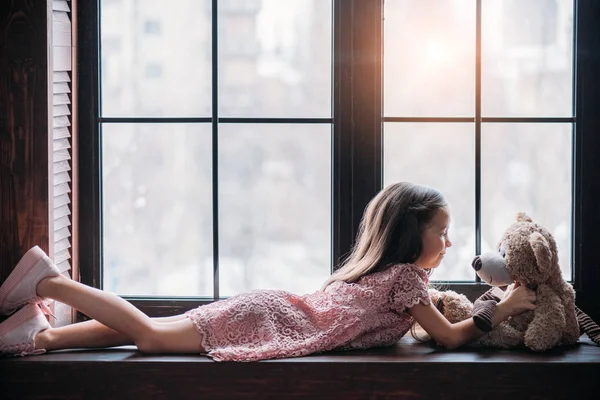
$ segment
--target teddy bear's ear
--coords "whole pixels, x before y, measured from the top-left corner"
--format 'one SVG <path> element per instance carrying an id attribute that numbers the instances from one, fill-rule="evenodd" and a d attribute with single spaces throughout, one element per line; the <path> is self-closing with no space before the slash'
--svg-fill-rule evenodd
<path id="1" fill-rule="evenodd" d="M 518 214 L 517 212 L 516 220 L 519 222 L 532 222 L 532 219 L 527 214 L 523 212 L 519 212 Z"/>
<path id="2" fill-rule="evenodd" d="M 552 257 L 550 247 L 548 242 L 545 237 L 538 232 L 532 232 L 529 237 L 529 242 L 532 248 L 535 255 L 538 266 L 542 274 L 549 274 L 551 267 L 551 261 Z"/>

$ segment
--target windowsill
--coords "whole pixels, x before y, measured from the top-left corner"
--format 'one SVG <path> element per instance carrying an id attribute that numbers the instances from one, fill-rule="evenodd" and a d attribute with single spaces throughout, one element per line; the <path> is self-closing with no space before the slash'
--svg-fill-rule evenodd
<path id="1" fill-rule="evenodd" d="M 574 398 L 600 392 L 600 380 L 596 379 L 600 366 L 600 348 L 583 336 L 577 345 L 541 353 L 520 350 L 470 349 L 447 351 L 428 344 L 419 344 L 411 338 L 403 338 L 395 347 L 346 352 L 336 352 L 291 359 L 270 360 L 257 363 L 217 363 L 204 356 L 188 355 L 142 355 L 133 347 L 59 352 L 33 357 L 0 359 L 0 397 L 5 398 L 63 398 L 147 398 L 162 397 L 185 398 L 211 394 L 211 398 L 270 397 L 360 398 L 394 395 L 437 397 L 443 390 L 462 398 L 505 396 L 509 393 L 519 393 L 519 397 Z"/>
<path id="2" fill-rule="evenodd" d="M 546 364 L 551 363 L 590 363 L 600 366 L 600 348 L 586 337 L 582 337 L 577 345 L 559 348 L 540 353 L 524 350 L 506 350 L 483 348 L 463 348 L 450 351 L 429 343 L 422 344 L 409 337 L 404 337 L 396 346 L 363 350 L 331 352 L 302 357 L 259 361 L 262 363 L 396 363 L 400 364 L 459 363 L 463 364 L 487 362 L 506 363 Z M 235 364 L 231 363 L 216 362 L 203 355 L 179 355 L 165 354 L 148 355 L 138 352 L 135 346 L 123 346 L 106 349 L 58 351 L 34 357 L 20 357 L 0 359 L 0 365 L 9 364 L 49 363 L 53 364 L 97 361 L 127 363 L 137 362 L 166 363 L 190 363 Z M 241 365 L 248 365 L 257 363 L 234 363 Z"/>

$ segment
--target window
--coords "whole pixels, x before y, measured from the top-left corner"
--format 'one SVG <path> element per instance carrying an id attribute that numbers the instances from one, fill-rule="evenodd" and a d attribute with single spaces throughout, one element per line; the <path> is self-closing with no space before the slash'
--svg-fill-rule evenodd
<path id="1" fill-rule="evenodd" d="M 476 277 L 470 266 L 473 255 L 494 249 L 499 238 L 518 211 L 523 211 L 552 231 L 557 241 L 564 276 L 571 281 L 572 217 L 572 150 L 574 117 L 573 64 L 573 0 L 531 0 L 516 2 L 458 0 L 445 2 L 441 5 L 433 1 L 390 0 L 385 2 L 384 49 L 384 183 L 401 180 L 421 182 L 440 189 L 447 197 L 452 210 L 451 235 L 454 246 L 432 278 L 447 281 L 473 281 Z M 512 37 L 519 37 L 517 49 Z"/>
<path id="2" fill-rule="evenodd" d="M 163 74 L 162 67 L 161 65 L 157 63 L 149 62 L 150 63 L 146 64 L 145 71 L 145 77 L 149 79 L 159 79 L 161 78 Z"/>
<path id="3" fill-rule="evenodd" d="M 119 42 L 125 45 L 108 47 L 101 55 L 100 88 L 101 107 L 98 112 L 101 153 L 100 177 L 102 266 L 100 282 L 104 289 L 126 296 L 147 297 L 188 297 L 214 299 L 265 286 L 303 293 L 318 288 L 331 272 L 331 119 L 332 23 L 331 3 L 300 0 L 288 2 L 208 1 L 201 7 L 196 0 L 180 0 L 176 7 L 158 7 L 159 2 L 132 4 L 112 4 L 106 11 L 100 1 L 100 44 Z M 148 39 L 146 33 L 161 32 L 161 40 Z M 157 29 L 155 18 L 160 16 L 162 23 Z M 145 64 L 142 74 L 135 70 Z"/>
<path id="4" fill-rule="evenodd" d="M 489 0 L 457 0 L 440 3 L 428 0 L 300 1 L 282 3 L 277 1 L 181 1 L 167 10 L 161 1 L 144 2 L 143 10 L 119 9 L 115 0 L 99 8 L 81 4 L 81 20 L 97 21 L 101 34 L 82 23 L 80 90 L 99 103 L 80 108 L 80 130 L 89 132 L 91 140 L 80 141 L 81 232 L 90 232 L 80 239 L 82 281 L 124 295 L 149 314 L 180 312 L 200 303 L 257 287 L 275 287 L 303 293 L 315 289 L 351 248 L 365 205 L 383 185 L 393 180 L 413 180 L 440 188 L 453 207 L 454 257 L 433 276 L 470 295 L 484 290 L 468 267 L 473 254 L 489 249 L 517 211 L 522 209 L 552 229 L 559 243 L 565 276 L 573 279 L 580 300 L 593 302 L 599 275 L 595 268 L 595 206 L 600 199 L 600 186 L 590 172 L 600 167 L 594 153 L 600 146 L 594 135 L 600 90 L 580 90 L 585 87 L 598 88 L 593 59 L 583 56 L 594 51 L 597 25 L 592 12 L 596 2 L 557 1 L 497 2 Z M 143 33 L 143 22 L 161 17 L 161 38 L 146 39 L 118 28 L 130 24 Z M 517 42 L 507 28 L 511 19 L 527 19 L 538 8 L 545 16 L 521 31 Z M 149 85 L 139 70 L 161 53 L 163 77 Z M 99 52 L 101 40 L 120 44 Z"/>
<path id="5" fill-rule="evenodd" d="M 501 15 L 503 30 L 503 41 L 507 47 L 537 47 L 554 45 L 557 41 L 560 32 L 559 25 L 557 23 L 560 16 L 559 2 L 561 6 L 569 6 L 572 1 L 564 2 L 560 0 L 528 0 L 524 1 L 512 0 L 506 0 L 497 4 L 501 9 L 497 15 Z"/>
<path id="6" fill-rule="evenodd" d="M 147 20 L 144 25 L 144 32 L 147 34 L 155 35 L 159 35 L 161 32 L 161 25 L 160 21 L 154 20 Z"/>

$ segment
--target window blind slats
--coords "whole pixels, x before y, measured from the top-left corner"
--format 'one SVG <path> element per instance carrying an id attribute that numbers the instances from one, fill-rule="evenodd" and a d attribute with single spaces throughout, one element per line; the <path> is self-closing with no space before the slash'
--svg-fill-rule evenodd
<path id="1" fill-rule="evenodd" d="M 67 216 L 71 215 L 69 204 L 68 204 L 63 205 L 58 207 L 55 207 L 54 212 L 55 219 L 58 219 Z"/>
<path id="2" fill-rule="evenodd" d="M 57 237 L 57 232 L 62 231 L 67 228 L 71 227 L 71 222 L 69 217 L 65 215 L 65 217 L 55 219 L 55 224 L 54 228 L 55 236 L 55 241 L 60 240 L 61 240 L 66 237 L 70 236 L 70 232 L 66 233 L 61 237 Z"/>
<path id="3" fill-rule="evenodd" d="M 55 242 L 55 243 L 59 242 L 63 240 L 69 240 L 69 239 L 71 235 L 69 227 L 65 227 L 54 232 Z"/>
<path id="4" fill-rule="evenodd" d="M 65 138 L 61 139 L 58 139 L 53 141 L 53 150 L 62 150 L 71 148 L 71 146 L 69 138 Z"/>
<path id="5" fill-rule="evenodd" d="M 56 128 L 71 126 L 70 118 L 67 116 L 59 116 L 53 118 L 53 127 Z"/>
<path id="6" fill-rule="evenodd" d="M 70 153 L 68 149 L 65 149 L 61 150 L 55 150 L 54 153 L 54 160 L 55 162 L 60 161 L 70 160 L 71 158 Z"/>
<path id="7" fill-rule="evenodd" d="M 55 128 L 53 131 L 54 136 L 53 137 L 54 140 L 66 138 L 70 138 L 71 137 L 70 132 L 68 127 L 62 127 L 60 128 Z"/>
<path id="8" fill-rule="evenodd" d="M 54 208 L 54 215 L 55 219 L 61 218 L 66 216 L 71 215 L 69 204 L 64 204 L 64 205 L 57 207 Z"/>
<path id="9" fill-rule="evenodd" d="M 65 205 L 70 215 L 70 211 L 69 207 L 70 203 L 70 198 L 68 194 L 62 194 L 64 195 L 55 196 L 54 199 L 54 212 L 59 218 L 67 214 L 62 214 L 58 209 L 62 209 Z"/>
<path id="10" fill-rule="evenodd" d="M 66 82 L 61 82 L 57 83 L 53 83 L 53 93 L 56 94 L 64 94 L 71 93 L 70 85 Z"/>
<path id="11" fill-rule="evenodd" d="M 71 46 L 71 22 L 68 13 L 64 11 L 53 11 L 53 29 L 52 33 L 53 37 L 53 46 Z"/>
<path id="12" fill-rule="evenodd" d="M 53 46 L 53 71 L 71 71 L 72 67 L 71 63 L 72 61 L 72 50 L 70 42 L 69 44 L 60 46 L 58 45 Z"/>
<path id="13" fill-rule="evenodd" d="M 67 105 L 71 104 L 71 102 L 69 96 L 66 94 L 54 94 L 53 97 L 53 103 L 55 106 L 58 105 Z"/>
<path id="14" fill-rule="evenodd" d="M 55 260 L 54 260 L 56 264 L 62 263 L 67 261 L 70 260 L 71 256 L 70 251 L 67 249 L 55 253 Z"/>
<path id="15" fill-rule="evenodd" d="M 64 71 L 55 71 L 57 72 L 53 72 L 53 83 L 58 83 L 71 82 L 71 80 L 68 72 Z"/>
<path id="16" fill-rule="evenodd" d="M 71 269 L 70 263 L 68 260 L 61 263 L 56 263 L 56 265 L 60 272 L 63 273 Z"/>
<path id="17" fill-rule="evenodd" d="M 56 104 L 53 108 L 53 113 L 55 117 L 62 116 L 66 116 L 71 115 L 70 109 L 68 105 L 60 105 L 56 106 Z"/>
<path id="18" fill-rule="evenodd" d="M 67 1 L 63 0 L 53 0 L 52 4 L 53 8 L 53 11 L 58 11 L 69 12 L 70 10 L 69 6 Z"/>
<path id="19" fill-rule="evenodd" d="M 60 272 L 67 277 L 71 277 L 70 272 L 72 255 L 71 250 L 72 244 L 71 237 L 78 232 L 72 230 L 73 223 L 71 209 L 71 197 L 72 171 L 71 160 L 73 109 L 71 99 L 71 92 L 75 89 L 72 85 L 71 72 L 74 68 L 73 50 L 73 27 L 71 21 L 70 2 L 66 0 L 51 0 L 52 10 L 51 14 L 52 20 L 48 25 L 48 36 L 52 39 L 48 49 L 52 54 L 52 65 L 50 66 L 52 74 L 52 91 L 51 95 L 52 129 L 49 133 L 52 141 L 52 151 L 53 185 L 51 189 L 51 194 L 53 201 L 51 238 L 52 242 L 52 257 Z M 67 305 L 58 302 L 54 303 L 54 311 L 58 317 L 52 322 L 58 326 L 71 322 L 72 311 Z"/>
<path id="20" fill-rule="evenodd" d="M 67 237 L 66 239 L 55 241 L 54 247 L 54 251 L 55 255 L 57 253 L 71 248 L 71 244 L 69 239 Z"/>
<path id="21" fill-rule="evenodd" d="M 54 188 L 55 197 L 61 195 L 66 194 L 71 192 L 71 188 L 69 184 L 67 183 L 62 183 L 64 184 L 55 185 Z"/>
<path id="22" fill-rule="evenodd" d="M 63 243 L 61 247 L 63 246 L 67 246 L 66 248 L 61 250 L 62 251 L 66 250 L 70 248 L 70 232 L 68 228 L 66 228 L 58 231 L 54 233 L 55 237 L 58 238 L 62 238 L 59 240 L 55 240 L 55 245 L 64 241 L 68 243 Z"/>
<path id="23" fill-rule="evenodd" d="M 69 162 L 67 161 L 60 161 L 62 162 L 57 162 L 53 163 L 54 172 L 55 174 L 63 172 L 71 171 L 71 167 Z"/>
<path id="24" fill-rule="evenodd" d="M 55 186 L 66 183 L 71 182 L 70 173 L 68 172 L 64 172 L 62 173 L 54 174 L 53 178 L 53 182 L 54 186 Z"/>

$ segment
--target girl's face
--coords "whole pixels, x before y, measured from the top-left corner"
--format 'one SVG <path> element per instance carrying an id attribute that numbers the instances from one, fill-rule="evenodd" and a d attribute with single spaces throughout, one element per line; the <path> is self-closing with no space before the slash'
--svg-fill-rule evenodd
<path id="1" fill-rule="evenodd" d="M 426 226 L 421 235 L 422 245 L 422 251 L 420 256 L 414 263 L 421 268 L 430 269 L 435 268 L 439 266 L 445 254 L 447 248 L 451 246 L 452 244 L 448 236 L 448 228 L 450 220 L 449 212 L 447 208 L 442 208 L 437 211 L 428 225 Z"/>

